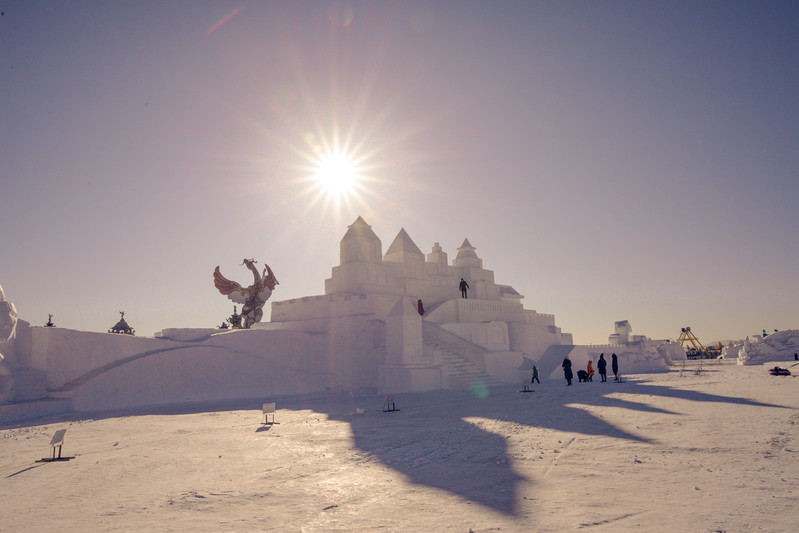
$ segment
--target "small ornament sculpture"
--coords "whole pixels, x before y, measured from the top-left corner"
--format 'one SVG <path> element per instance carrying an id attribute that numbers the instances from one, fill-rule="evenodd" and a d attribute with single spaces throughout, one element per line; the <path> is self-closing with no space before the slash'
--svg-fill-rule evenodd
<path id="1" fill-rule="evenodd" d="M 119 311 L 121 317 L 118 323 L 111 328 L 108 332 L 111 333 L 123 334 L 134 335 L 135 330 L 128 325 L 124 318 L 124 311 Z"/>
<path id="2" fill-rule="evenodd" d="M 246 266 L 253 273 L 254 283 L 245 289 L 238 283 L 226 279 L 220 272 L 218 265 L 214 271 L 214 284 L 221 294 L 227 295 L 230 300 L 243 305 L 241 316 L 243 322 L 242 327 L 246 329 L 261 320 L 263 315 L 262 308 L 271 295 L 275 287 L 279 283 L 268 265 L 265 265 L 263 273 L 259 274 L 254 265 L 257 262 L 253 259 L 244 259 L 242 264 Z"/>
<path id="3" fill-rule="evenodd" d="M 234 314 L 229 317 L 228 321 L 231 325 L 233 329 L 241 329 L 241 317 L 242 316 L 237 313 L 237 308 L 238 307 L 234 306 Z"/>
<path id="4" fill-rule="evenodd" d="M 45 325 L 45 327 L 55 327 L 55 325 L 52 321 L 53 314 L 49 314 L 48 317 L 48 321 Z"/>

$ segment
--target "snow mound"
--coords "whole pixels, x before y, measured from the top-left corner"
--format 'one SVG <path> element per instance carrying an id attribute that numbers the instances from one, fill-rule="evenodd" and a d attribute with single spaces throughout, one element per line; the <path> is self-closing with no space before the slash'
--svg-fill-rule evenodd
<path id="1" fill-rule="evenodd" d="M 792 329 L 774 333 L 764 338 L 760 337 L 747 338 L 743 344 L 727 347 L 723 350 L 722 357 L 726 359 L 737 358 L 739 365 L 746 365 L 763 364 L 769 362 L 794 360 L 794 354 L 799 352 L 799 330 Z"/>

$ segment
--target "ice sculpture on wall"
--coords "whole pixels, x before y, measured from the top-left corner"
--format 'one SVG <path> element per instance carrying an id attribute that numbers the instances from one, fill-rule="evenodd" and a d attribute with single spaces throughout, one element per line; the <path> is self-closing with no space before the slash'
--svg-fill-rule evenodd
<path id="1" fill-rule="evenodd" d="M 244 289 L 239 283 L 227 279 L 221 273 L 218 265 L 214 271 L 214 284 L 221 294 L 227 295 L 230 300 L 243 305 L 241 314 L 243 327 L 248 328 L 253 324 L 261 321 L 263 314 L 262 309 L 275 287 L 279 283 L 268 265 L 265 265 L 262 275 L 253 265 L 257 262 L 253 259 L 244 259 L 242 264 L 247 266 L 254 275 L 254 283 Z"/>

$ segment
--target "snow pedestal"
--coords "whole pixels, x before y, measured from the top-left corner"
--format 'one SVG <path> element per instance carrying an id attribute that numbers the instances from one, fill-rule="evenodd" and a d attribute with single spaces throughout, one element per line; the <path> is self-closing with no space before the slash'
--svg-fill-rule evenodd
<path id="1" fill-rule="evenodd" d="M 422 321 L 412 297 L 401 297 L 386 318 L 386 363 L 378 368 L 378 388 L 380 392 L 414 392 L 439 389 L 441 385 L 441 373 L 439 368 L 424 360 L 422 345 Z"/>

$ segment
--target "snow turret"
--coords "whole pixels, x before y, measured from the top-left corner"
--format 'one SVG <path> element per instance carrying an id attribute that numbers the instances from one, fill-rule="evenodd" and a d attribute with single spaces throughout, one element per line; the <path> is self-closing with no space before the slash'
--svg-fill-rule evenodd
<path id="1" fill-rule="evenodd" d="M 631 335 L 632 329 L 628 320 L 623 320 L 614 322 L 615 333 L 609 335 L 609 344 L 624 344 L 629 342 L 632 340 Z"/>
<path id="2" fill-rule="evenodd" d="M 458 267 L 478 268 L 482 269 L 482 260 L 477 255 L 474 248 L 466 238 L 462 244 L 458 249 L 458 253 L 456 257 L 453 261 L 453 266 Z"/>
<path id="3" fill-rule="evenodd" d="M 343 237 L 340 243 L 340 264 L 362 261 L 378 264 L 382 262 L 382 242 L 372 230 L 370 225 L 365 222 L 362 217 L 358 216 Z"/>
<path id="4" fill-rule="evenodd" d="M 448 256 L 443 250 L 439 243 L 440 242 L 435 242 L 431 253 L 427 254 L 427 262 L 437 265 L 437 273 L 442 274 L 446 272 L 446 268 L 448 265 Z"/>

